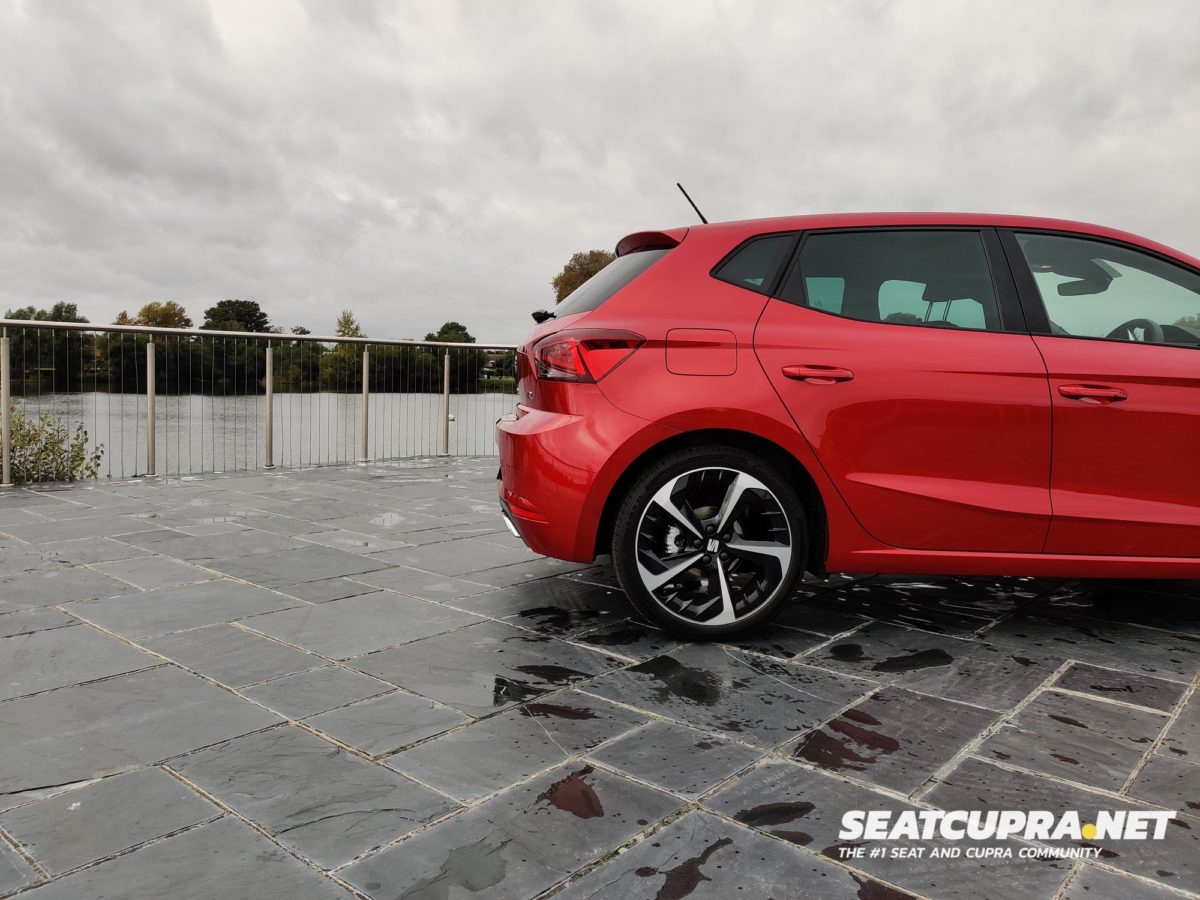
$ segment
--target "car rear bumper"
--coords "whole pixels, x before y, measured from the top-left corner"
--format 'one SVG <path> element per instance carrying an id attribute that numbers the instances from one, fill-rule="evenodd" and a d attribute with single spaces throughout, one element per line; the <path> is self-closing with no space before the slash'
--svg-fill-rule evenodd
<path id="1" fill-rule="evenodd" d="M 523 407 L 497 421 L 496 434 L 500 459 L 499 494 L 502 513 L 532 550 L 546 556 L 577 562 L 590 562 L 595 558 L 596 537 L 605 502 L 616 479 L 643 448 L 674 432 L 618 410 L 592 385 L 577 385 L 572 393 L 571 412 L 554 412 Z"/>

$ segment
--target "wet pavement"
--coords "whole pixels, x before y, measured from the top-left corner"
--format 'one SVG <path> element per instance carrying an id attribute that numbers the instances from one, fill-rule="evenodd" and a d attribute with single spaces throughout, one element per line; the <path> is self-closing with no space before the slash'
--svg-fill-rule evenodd
<path id="1" fill-rule="evenodd" d="M 495 511 L 495 460 L 454 459 L 152 480 L 0 493 L 0 897 L 147 897 L 588 898 L 983 897 L 1108 898 L 1200 896 L 1200 583 L 1089 583 L 1054 580 L 869 577 L 806 583 L 774 626 L 722 645 L 683 642 L 637 621 L 605 564 L 576 565 L 538 558 L 506 533 Z M 927 810 L 1174 811 L 1161 840 L 840 839 L 847 810 Z M 1039 847 L 1093 847 L 1087 859 L 1048 859 Z M 953 854 L 967 845 L 999 855 Z"/>

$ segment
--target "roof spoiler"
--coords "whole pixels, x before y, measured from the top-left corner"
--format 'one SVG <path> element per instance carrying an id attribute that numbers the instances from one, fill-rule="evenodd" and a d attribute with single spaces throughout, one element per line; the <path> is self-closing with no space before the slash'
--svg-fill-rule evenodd
<path id="1" fill-rule="evenodd" d="M 688 226 L 666 230 L 637 232 L 622 238 L 616 245 L 615 252 L 618 257 L 626 255 L 633 252 L 652 249 L 669 249 L 678 245 L 684 238 L 689 230 Z"/>

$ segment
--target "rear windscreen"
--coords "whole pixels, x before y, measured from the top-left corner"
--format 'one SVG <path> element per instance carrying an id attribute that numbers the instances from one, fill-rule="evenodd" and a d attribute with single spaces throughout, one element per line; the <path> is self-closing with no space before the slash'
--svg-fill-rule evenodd
<path id="1" fill-rule="evenodd" d="M 554 309 L 555 317 L 593 311 L 647 270 L 650 266 L 668 253 L 671 248 L 664 248 L 634 252 L 617 258 L 574 291 Z"/>

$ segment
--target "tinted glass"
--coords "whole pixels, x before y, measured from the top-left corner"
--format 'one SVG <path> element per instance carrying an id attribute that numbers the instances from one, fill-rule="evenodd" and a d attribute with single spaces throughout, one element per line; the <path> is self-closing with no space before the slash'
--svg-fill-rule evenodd
<path id="1" fill-rule="evenodd" d="M 882 231 L 814 234 L 805 241 L 797 268 L 791 273 L 780 294 L 782 300 L 856 319 L 885 323 L 992 330 L 1001 330 L 999 315 L 981 236 L 973 231 Z"/>
<path id="2" fill-rule="evenodd" d="M 1200 346 L 1200 275 L 1150 255 L 1121 246 L 1087 239 L 1052 235 L 1020 234 L 1016 236 L 1048 314 L 1052 333 L 1060 335 Z"/>
<path id="3" fill-rule="evenodd" d="M 638 251 L 619 257 L 589 279 L 554 308 L 556 317 L 591 311 L 597 308 L 640 275 L 670 251 L 666 248 Z"/>
<path id="4" fill-rule="evenodd" d="M 760 237 L 752 240 L 742 246 L 713 273 L 716 278 L 756 292 L 765 294 L 770 291 L 773 281 L 791 248 L 794 238 L 790 233 Z"/>

